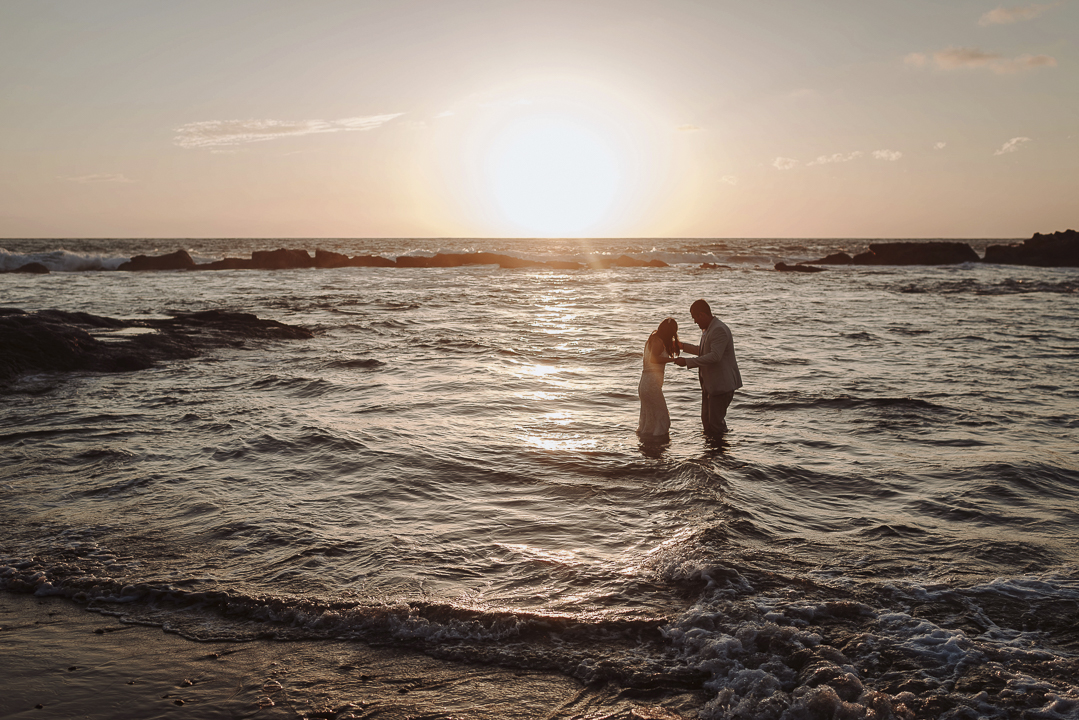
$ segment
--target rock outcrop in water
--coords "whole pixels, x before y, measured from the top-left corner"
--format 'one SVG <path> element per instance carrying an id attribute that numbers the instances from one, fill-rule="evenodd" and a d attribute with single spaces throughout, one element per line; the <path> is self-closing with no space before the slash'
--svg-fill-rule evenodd
<path id="1" fill-rule="evenodd" d="M 856 265 L 935 265 L 958 264 L 969 262 L 979 262 L 980 258 L 969 244 L 958 242 L 896 242 L 892 243 L 872 243 L 866 252 L 855 255 L 851 262 Z"/>
<path id="2" fill-rule="evenodd" d="M 591 255 L 584 261 L 531 260 L 492 252 L 438 253 L 432 256 L 399 256 L 395 259 L 369 255 L 350 256 L 316 248 L 314 257 L 304 249 L 278 249 L 270 251 L 254 251 L 249 259 L 229 258 L 197 265 L 185 250 L 155 257 L 140 255 L 120 265 L 118 269 L 127 271 L 168 270 L 223 270 L 246 269 L 268 270 L 357 267 L 438 268 L 491 265 L 503 268 L 523 268 L 568 270 L 640 267 L 669 267 L 660 259 L 642 260 L 625 255 L 614 257 Z M 983 261 L 968 243 L 935 241 L 871 243 L 866 251 L 853 256 L 840 251 L 819 259 L 794 264 L 778 263 L 775 269 L 786 272 L 815 272 L 824 270 L 813 265 L 944 265 Z M 1079 267 L 1079 234 L 1074 229 L 1047 235 L 1038 234 L 1018 245 L 993 245 L 988 247 L 984 262 L 1052 267 Z M 700 268 L 729 270 L 729 266 L 705 263 Z M 38 272 L 42 270 L 27 266 L 17 271 Z"/>
<path id="3" fill-rule="evenodd" d="M 184 250 L 180 249 L 172 253 L 161 256 L 155 256 L 137 255 L 127 262 L 121 264 L 117 269 L 128 271 L 151 271 L 174 270 L 186 270 L 195 268 L 196 264 L 189 254 Z"/>
<path id="4" fill-rule="evenodd" d="M 300 249 L 280 249 L 271 251 L 253 251 L 251 259 L 227 258 L 209 263 L 195 264 L 186 251 L 180 250 L 165 256 L 152 257 L 140 255 L 120 265 L 118 269 L 128 271 L 159 270 L 224 270 L 247 269 L 273 270 L 315 268 L 365 267 L 444 268 L 469 266 L 496 265 L 502 268 L 531 268 L 565 270 L 577 270 L 585 268 L 604 269 L 615 267 L 668 267 L 667 263 L 657 259 L 645 261 L 625 255 L 614 258 L 591 256 L 585 264 L 573 261 L 535 261 L 502 254 L 486 252 L 462 253 L 439 253 L 432 256 L 400 256 L 395 259 L 369 255 L 363 255 L 350 257 L 341 253 L 316 249 L 313 259 L 308 251 Z"/>
<path id="5" fill-rule="evenodd" d="M 86 313 L 51 310 L 28 312 L 11 308 L 0 308 L 0 385 L 26 373 L 83 371 L 102 372 L 121 372 L 146 369 L 161 361 L 195 357 L 212 348 L 226 346 L 239 347 L 250 341 L 301 339 L 313 337 L 310 331 L 246 313 L 226 312 L 214 310 L 194 313 L 174 313 L 167 319 L 125 320 L 97 316 Z"/>
<path id="6" fill-rule="evenodd" d="M 1047 235 L 1036 233 L 1029 239 L 1017 245 L 991 245 L 987 247 L 983 262 L 992 263 L 1025 265 L 1047 267 L 1079 267 L 1079 232 L 1072 229 Z"/>

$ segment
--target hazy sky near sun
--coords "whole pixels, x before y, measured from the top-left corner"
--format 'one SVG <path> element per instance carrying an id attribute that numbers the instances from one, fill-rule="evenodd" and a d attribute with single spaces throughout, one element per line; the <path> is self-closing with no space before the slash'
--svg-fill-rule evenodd
<path id="1" fill-rule="evenodd" d="M 561 235 L 715 237 L 1021 237 L 1079 226 L 1079 0 L 1003 5 L 990 0 L 646 1 L 616 0 L 426 0 L 348 1 L 0 0 L 0 237 L 468 237 Z"/>

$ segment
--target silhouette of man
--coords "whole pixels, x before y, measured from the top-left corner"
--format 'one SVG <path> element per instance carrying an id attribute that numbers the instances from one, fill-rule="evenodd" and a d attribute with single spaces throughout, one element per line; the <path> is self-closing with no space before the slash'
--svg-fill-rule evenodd
<path id="1" fill-rule="evenodd" d="M 728 326 L 713 315 L 707 302 L 700 298 L 691 305 L 690 312 L 694 321 L 702 330 L 700 345 L 679 343 L 682 350 L 697 356 L 693 358 L 678 357 L 674 361 L 679 367 L 699 368 L 699 380 L 702 392 L 702 404 L 701 415 L 704 432 L 709 435 L 718 436 L 728 431 L 725 416 L 735 391 L 743 385 L 736 358 L 732 335 Z"/>

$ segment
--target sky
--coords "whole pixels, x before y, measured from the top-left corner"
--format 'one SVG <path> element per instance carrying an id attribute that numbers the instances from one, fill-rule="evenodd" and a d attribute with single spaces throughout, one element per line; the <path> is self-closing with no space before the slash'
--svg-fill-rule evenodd
<path id="1" fill-rule="evenodd" d="M 1079 0 L 1004 5 L 988 0 L 756 0 L 531 0 L 306 0 L 302 2 L 202 0 L 0 0 L 0 237 L 602 237 L 1017 238 L 1079 226 Z"/>

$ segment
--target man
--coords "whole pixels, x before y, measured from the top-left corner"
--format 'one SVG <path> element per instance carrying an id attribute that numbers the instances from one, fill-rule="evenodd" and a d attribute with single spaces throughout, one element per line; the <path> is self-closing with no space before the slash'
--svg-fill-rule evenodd
<path id="1" fill-rule="evenodd" d="M 692 358 L 677 357 L 674 361 L 680 367 L 699 368 L 699 380 L 702 391 L 702 406 L 701 415 L 704 432 L 709 435 L 717 436 L 727 432 L 725 416 L 736 389 L 742 387 L 742 381 L 737 363 L 731 332 L 727 325 L 712 315 L 710 307 L 705 300 L 699 299 L 691 305 L 690 312 L 693 319 L 703 332 L 699 346 L 681 342 L 681 349 L 698 357 Z"/>

